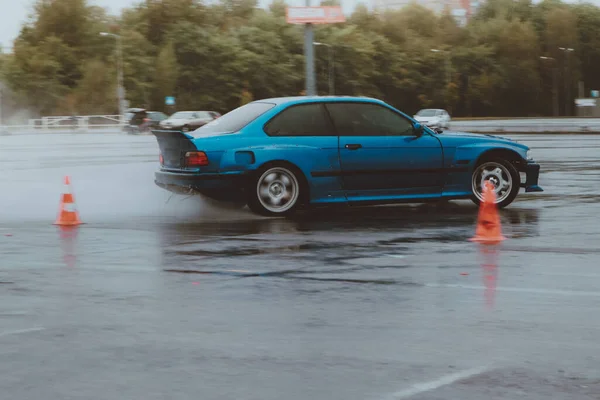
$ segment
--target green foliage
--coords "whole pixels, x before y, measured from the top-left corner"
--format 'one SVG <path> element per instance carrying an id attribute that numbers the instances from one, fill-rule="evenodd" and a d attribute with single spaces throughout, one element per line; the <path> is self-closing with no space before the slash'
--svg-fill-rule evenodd
<path id="1" fill-rule="evenodd" d="M 178 109 L 208 109 L 224 112 L 255 99 L 301 94 L 304 89 L 303 31 L 301 26 L 286 24 L 284 0 L 276 0 L 266 9 L 258 9 L 256 0 L 224 0 L 212 5 L 198 0 L 144 0 L 115 18 L 84 0 L 37 0 L 31 19 L 23 27 L 14 45 L 14 55 L 0 59 L 0 75 L 6 81 L 20 105 L 41 114 L 116 113 L 117 42 L 113 36 L 99 36 L 100 31 L 121 35 L 125 89 L 131 106 L 165 111 L 164 96 L 176 96 Z M 554 70 L 563 113 L 567 92 L 575 96 L 578 81 L 583 81 L 586 89 L 600 89 L 600 8 L 590 4 L 569 4 L 556 0 L 544 0 L 536 5 L 530 0 L 487 0 L 466 27 L 459 26 L 447 11 L 438 16 L 414 2 L 400 10 L 374 14 L 360 3 L 346 23 L 315 27 L 315 40 L 332 45 L 315 47 L 318 94 L 329 94 L 329 51 L 333 51 L 336 94 L 379 97 L 409 114 L 423 107 L 445 107 L 456 116 L 508 116 L 551 115 Z M 339 0 L 321 0 L 322 5 L 339 5 Z M 558 47 L 575 48 L 568 55 Z M 542 62 L 540 56 L 553 57 Z"/>

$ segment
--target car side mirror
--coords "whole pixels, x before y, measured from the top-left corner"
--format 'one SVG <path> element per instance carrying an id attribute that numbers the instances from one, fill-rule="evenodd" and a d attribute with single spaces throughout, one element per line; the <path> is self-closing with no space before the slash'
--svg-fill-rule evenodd
<path id="1" fill-rule="evenodd" d="M 413 130 L 415 135 L 418 137 L 422 136 L 424 131 L 423 127 L 420 123 L 416 123 L 414 124 L 414 128 Z"/>

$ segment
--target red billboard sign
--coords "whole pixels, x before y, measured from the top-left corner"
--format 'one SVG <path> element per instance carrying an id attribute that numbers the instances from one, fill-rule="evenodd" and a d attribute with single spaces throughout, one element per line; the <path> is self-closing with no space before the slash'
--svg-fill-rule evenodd
<path id="1" fill-rule="evenodd" d="M 314 24 L 324 24 L 345 22 L 346 20 L 341 7 L 339 6 L 325 6 L 321 7 L 287 7 L 286 18 L 287 22 L 291 24 L 305 24 L 309 23 Z"/>

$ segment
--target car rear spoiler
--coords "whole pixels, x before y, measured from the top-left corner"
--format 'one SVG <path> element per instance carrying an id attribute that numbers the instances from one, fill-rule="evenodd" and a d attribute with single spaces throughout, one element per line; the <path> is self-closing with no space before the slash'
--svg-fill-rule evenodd
<path id="1" fill-rule="evenodd" d="M 192 140 L 195 138 L 194 137 L 185 133 L 181 131 L 165 130 L 151 130 L 152 134 L 158 139 L 166 138 L 171 139 L 183 139 Z"/>
<path id="2" fill-rule="evenodd" d="M 180 168 L 184 165 L 184 161 L 183 161 L 185 153 L 191 151 L 196 151 L 197 149 L 195 145 L 192 141 L 193 137 L 179 131 L 157 130 L 152 130 L 152 134 L 156 137 L 165 166 L 175 168 Z"/>

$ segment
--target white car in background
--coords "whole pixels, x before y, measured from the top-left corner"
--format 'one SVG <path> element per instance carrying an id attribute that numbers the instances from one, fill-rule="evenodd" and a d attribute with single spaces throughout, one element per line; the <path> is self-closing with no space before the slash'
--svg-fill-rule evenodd
<path id="1" fill-rule="evenodd" d="M 414 116 L 415 120 L 433 129 L 439 128 L 440 129 L 449 129 L 451 120 L 450 116 L 446 110 L 440 109 L 422 109 Z"/>

